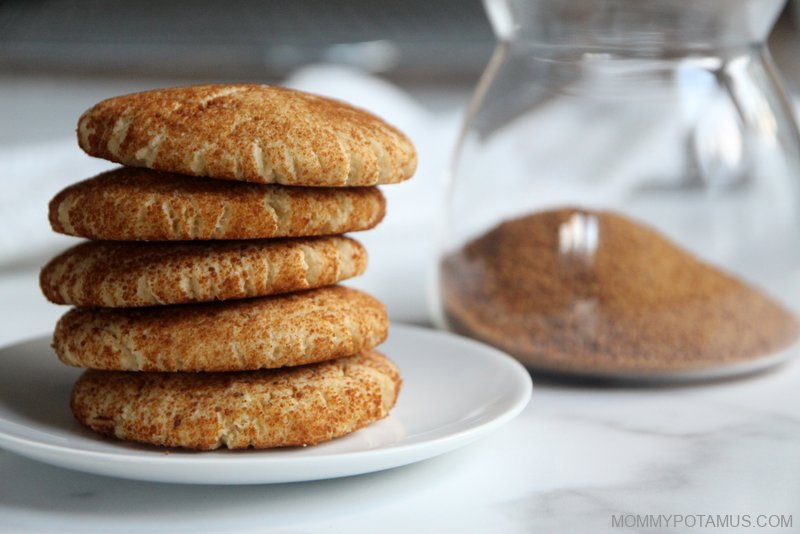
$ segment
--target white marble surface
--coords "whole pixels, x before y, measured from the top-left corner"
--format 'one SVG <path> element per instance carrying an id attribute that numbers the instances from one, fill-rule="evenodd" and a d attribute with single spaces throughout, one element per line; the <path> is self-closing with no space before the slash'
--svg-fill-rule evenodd
<path id="1" fill-rule="evenodd" d="M 189 486 L 136 482 L 89 475 L 43 465 L 0 450 L 0 532 L 290 532 L 294 533 L 339 532 L 612 532 L 626 529 L 612 528 L 612 514 L 750 515 L 754 523 L 760 514 L 792 516 L 792 528 L 775 529 L 784 532 L 800 532 L 800 362 L 747 379 L 679 387 L 643 388 L 614 388 L 546 383 L 535 378 L 532 402 L 519 417 L 489 437 L 463 449 L 418 464 L 374 474 L 320 482 L 266 486 L 227 487 Z M 373 259 L 369 273 L 358 283 L 387 301 L 393 319 L 425 322 L 424 260 L 432 250 L 424 231 L 399 232 L 389 226 L 375 230 L 367 244 Z M 37 270 L 47 256 L 43 253 L 0 265 L 0 346 L 48 333 L 64 309 L 45 303 L 37 288 Z M 51 92 L 35 85 L 34 98 L 25 100 L 25 84 L 18 84 L 18 100 L 0 101 L 0 111 L 7 111 L 11 103 L 42 101 Z M 68 92 L 76 109 L 97 98 L 99 89 L 82 96 L 77 84 Z M 675 528 L 660 531 L 720 531 L 713 528 Z M 75 109 L 60 107 L 60 114 L 71 117 Z"/>

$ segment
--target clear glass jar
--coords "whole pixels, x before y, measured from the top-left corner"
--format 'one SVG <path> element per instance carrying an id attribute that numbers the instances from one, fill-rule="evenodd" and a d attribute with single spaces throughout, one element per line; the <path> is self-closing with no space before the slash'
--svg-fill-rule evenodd
<path id="1" fill-rule="evenodd" d="M 500 347 L 534 369 L 560 373 L 613 377 L 699 377 L 753 371 L 789 357 L 800 333 L 798 320 L 800 277 L 799 217 L 800 135 L 765 42 L 784 0 L 485 0 L 499 43 L 473 97 L 451 172 L 438 269 L 436 312 L 442 326 Z"/>

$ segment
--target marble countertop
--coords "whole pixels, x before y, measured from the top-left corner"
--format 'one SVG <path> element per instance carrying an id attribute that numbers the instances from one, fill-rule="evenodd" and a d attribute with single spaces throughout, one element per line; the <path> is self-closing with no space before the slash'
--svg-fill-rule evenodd
<path id="1" fill-rule="evenodd" d="M 639 531 L 727 531 L 709 526 L 707 516 L 752 524 L 780 517 L 793 523 L 776 531 L 800 532 L 800 363 L 794 362 L 750 378 L 674 387 L 622 388 L 544 382 L 535 375 L 533 399 L 521 415 L 486 438 L 451 453 L 408 466 L 372 474 L 318 482 L 234 487 L 191 486 L 140 482 L 95 476 L 44 465 L 0 449 L 0 532 L 255 532 L 497 532 L 615 532 L 627 529 L 614 526 L 615 516 L 631 525 L 636 516 L 662 516 L 662 530 L 630 527 Z M 431 255 L 430 244 L 398 239 L 380 227 L 364 240 L 374 260 L 361 285 L 386 301 L 392 319 L 425 324 L 424 265 L 409 261 L 398 265 L 394 257 L 416 258 Z M 46 255 L 0 265 L 0 347 L 49 333 L 64 309 L 46 303 L 38 291 L 37 272 Z M 77 109 L 103 91 L 83 92 L 80 86 L 73 86 L 74 108 L 61 106 L 50 119 L 71 123 Z M 53 90 L 22 83 L 14 86 L 19 98 L 0 101 L 6 108 L 32 94 L 28 103 L 45 102 Z M 397 257 L 380 248 L 390 241 Z"/>

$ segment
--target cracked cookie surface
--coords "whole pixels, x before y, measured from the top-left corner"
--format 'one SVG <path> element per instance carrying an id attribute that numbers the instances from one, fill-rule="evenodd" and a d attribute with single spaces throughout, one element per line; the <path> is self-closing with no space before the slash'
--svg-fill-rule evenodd
<path id="1" fill-rule="evenodd" d="M 416 169 L 416 154 L 410 141 L 403 133 L 369 112 L 339 101 L 281 87 L 252 84 L 202 85 L 154 90 L 115 97 L 102 101 L 85 112 L 79 120 L 77 131 L 80 147 L 89 154 L 126 165 L 199 176 L 263 183 L 314 186 L 365 186 L 400 182 L 411 177 Z"/>
<path id="2" fill-rule="evenodd" d="M 385 308 L 378 300 L 360 291 L 342 286 L 330 286 L 318 289 L 284 295 L 210 303 L 163 306 L 136 309 L 74 308 L 64 315 L 56 325 L 53 341 L 55 352 L 61 361 L 72 366 L 108 370 L 139 371 L 238 371 L 299 365 L 347 356 L 375 347 L 387 338 L 388 320 Z"/>
<path id="3" fill-rule="evenodd" d="M 402 382 L 396 366 L 382 354 L 373 351 L 321 363 L 285 369 L 240 373 L 136 373 L 89 371 L 83 374 L 73 389 L 71 407 L 77 421 L 103 435 L 149 444 L 203 450 L 225 447 L 232 449 L 314 445 L 350 433 L 386 416 L 395 403 Z"/>
<path id="4" fill-rule="evenodd" d="M 373 228 L 385 215 L 385 199 L 377 187 L 326 188 L 322 187 L 289 187 L 205 179 L 132 167 L 122 167 L 69 186 L 55 196 L 49 206 L 49 219 L 53 231 L 98 240 L 139 241 L 238 239 L 252 239 L 330 235 Z"/>
<path id="5" fill-rule="evenodd" d="M 54 303 L 83 306 L 122 307 L 135 307 L 217 301 L 264 296 L 327 286 L 363 273 L 367 265 L 367 253 L 361 244 L 346 236 L 275 240 L 190 242 L 172 243 L 157 242 L 145 243 L 91 241 L 74 246 L 50 261 L 41 272 L 40 285 L 45 296 Z"/>

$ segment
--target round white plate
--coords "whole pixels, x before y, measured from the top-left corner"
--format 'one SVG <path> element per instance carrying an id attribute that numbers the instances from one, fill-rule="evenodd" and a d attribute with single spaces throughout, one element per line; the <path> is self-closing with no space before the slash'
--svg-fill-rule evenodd
<path id="1" fill-rule="evenodd" d="M 389 340 L 379 348 L 400 367 L 404 383 L 396 406 L 387 418 L 347 436 L 313 447 L 265 450 L 194 452 L 137 445 L 101 438 L 74 421 L 68 406 L 71 388 L 81 371 L 62 365 L 53 353 L 48 339 L 39 339 L 0 349 L 0 447 L 39 461 L 84 472 L 141 480 L 183 483 L 242 484 L 307 481 L 367 473 L 420 461 L 464 445 L 508 422 L 527 405 L 532 389 L 529 373 L 515 360 L 499 351 L 476 342 L 437 331 L 393 324 Z"/>

